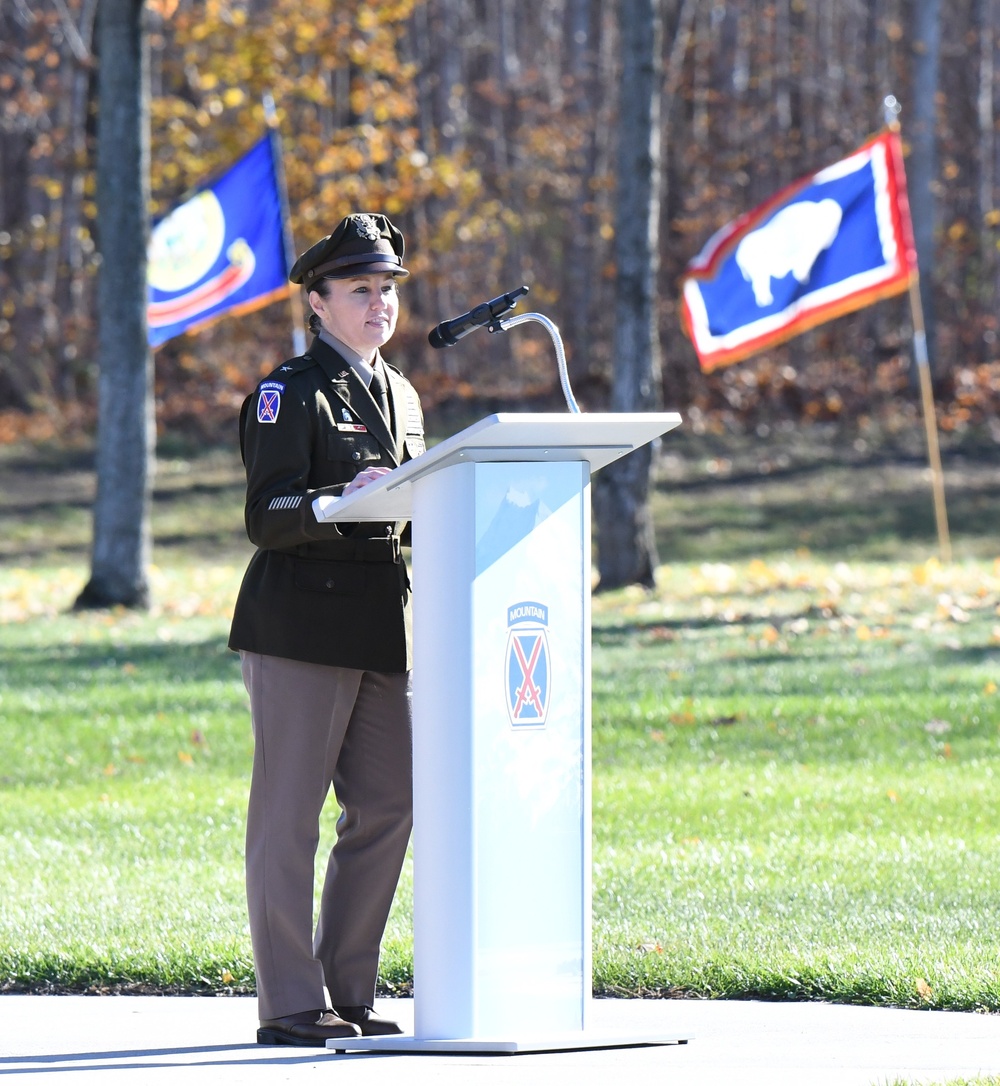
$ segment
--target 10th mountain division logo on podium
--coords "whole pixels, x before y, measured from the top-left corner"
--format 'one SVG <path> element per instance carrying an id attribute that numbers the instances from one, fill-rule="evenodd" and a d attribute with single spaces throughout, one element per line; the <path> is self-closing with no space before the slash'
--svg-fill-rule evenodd
<path id="1" fill-rule="evenodd" d="M 505 685 L 508 714 L 511 724 L 516 727 L 542 727 L 546 723 L 550 694 L 550 659 L 547 636 L 548 618 L 548 606 L 537 602 L 525 601 L 507 607 L 508 634 L 505 667 Z"/>

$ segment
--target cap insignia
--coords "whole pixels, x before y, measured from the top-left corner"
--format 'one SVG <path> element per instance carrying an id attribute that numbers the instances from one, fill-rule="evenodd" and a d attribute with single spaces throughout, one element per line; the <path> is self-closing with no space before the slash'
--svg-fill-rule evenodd
<path id="1" fill-rule="evenodd" d="M 357 233 L 362 239 L 370 241 L 377 241 L 381 236 L 381 232 L 374 217 L 370 215 L 360 215 L 355 218 L 355 222 Z"/>

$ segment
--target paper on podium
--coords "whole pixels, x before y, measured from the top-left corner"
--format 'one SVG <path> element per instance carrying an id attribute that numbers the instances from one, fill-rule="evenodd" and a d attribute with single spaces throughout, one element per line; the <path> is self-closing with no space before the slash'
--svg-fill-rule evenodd
<path id="1" fill-rule="evenodd" d="M 320 496 L 311 503 L 318 522 L 408 520 L 413 514 L 412 484 L 426 474 L 457 463 L 588 461 L 592 473 L 646 444 L 680 424 L 681 416 L 676 413 L 503 413 L 490 415 L 347 497 Z"/>

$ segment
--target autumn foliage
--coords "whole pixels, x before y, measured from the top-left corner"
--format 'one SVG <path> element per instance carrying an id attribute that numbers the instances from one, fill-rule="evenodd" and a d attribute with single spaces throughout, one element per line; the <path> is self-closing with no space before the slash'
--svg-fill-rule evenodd
<path id="1" fill-rule="evenodd" d="M 301 251 L 351 209 L 383 210 L 404 229 L 412 275 L 393 353 L 407 367 L 429 406 L 562 405 L 551 347 L 544 333 L 526 329 L 438 353 L 427 348 L 426 331 L 440 320 L 523 282 L 532 287 L 523 309 L 537 309 L 558 322 L 566 342 L 575 392 L 586 410 L 605 406 L 611 368 L 615 133 L 619 53 L 615 5 L 593 0 L 488 5 L 466 0 L 146 0 L 149 50 L 152 216 L 163 215 L 196 185 L 223 169 L 265 133 L 265 95 L 275 101 L 294 237 Z M 864 5 L 864 13 L 828 5 L 739 0 L 722 5 L 665 0 L 664 195 L 660 329 L 665 356 L 663 402 L 682 411 L 697 432 L 749 431 L 781 421 L 841 421 L 882 432 L 909 425 L 918 409 L 910 367 L 909 310 L 901 298 L 832 323 L 740 366 L 703 376 L 677 319 L 677 277 L 712 231 L 795 177 L 834 161 L 879 127 L 881 97 L 892 89 L 906 104 L 912 46 L 903 0 Z M 89 426 L 95 409 L 95 291 L 102 242 L 94 204 L 95 0 L 0 7 L 0 441 Z M 939 301 L 934 371 L 940 425 L 946 433 L 978 432 L 996 441 L 1000 375 L 994 295 L 1000 271 L 993 112 L 995 41 L 979 7 L 959 5 L 941 28 L 939 255 L 930 275 Z M 157 353 L 157 406 L 160 429 L 224 436 L 236 405 L 258 377 L 291 351 L 290 309 L 282 304 L 163 346 Z"/>

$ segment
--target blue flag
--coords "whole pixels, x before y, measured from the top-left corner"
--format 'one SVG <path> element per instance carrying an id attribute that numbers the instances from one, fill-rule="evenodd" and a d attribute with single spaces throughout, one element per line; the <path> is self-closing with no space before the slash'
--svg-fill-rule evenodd
<path id="1" fill-rule="evenodd" d="M 148 340 L 152 348 L 184 332 L 197 331 L 223 316 L 245 313 L 289 295 L 281 202 L 271 140 L 266 136 L 212 184 L 206 185 L 157 224 L 152 231 L 148 257 Z"/>
<path id="2" fill-rule="evenodd" d="M 687 267 L 682 288 L 682 310 L 685 327 L 705 372 L 735 362 L 829 320 L 908 289 L 916 264 L 899 137 L 894 131 L 874 137 L 848 158 L 785 187 L 771 199 L 719 230 Z"/>

